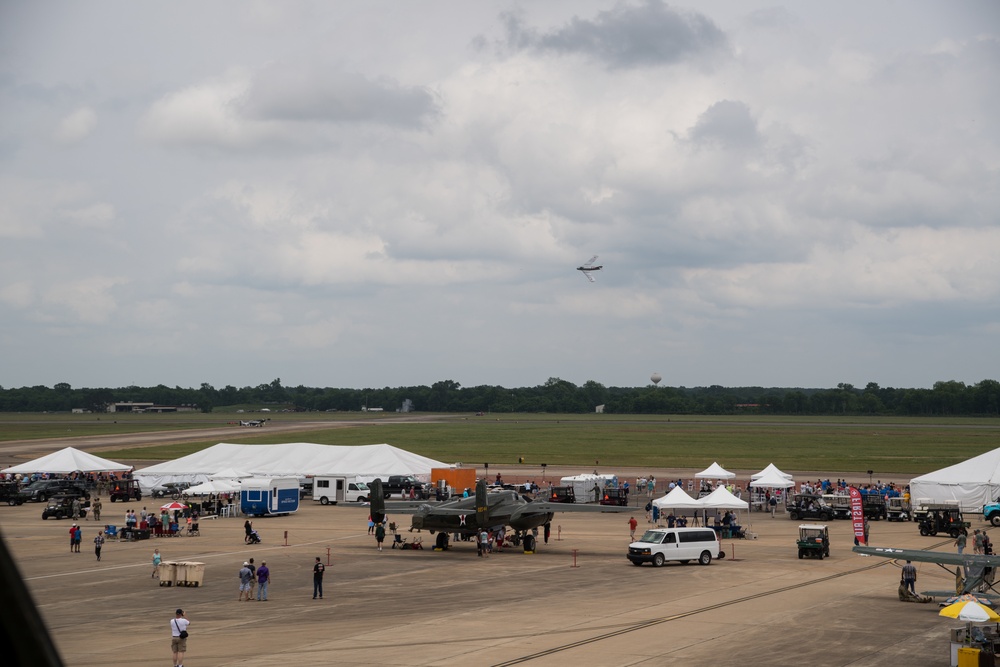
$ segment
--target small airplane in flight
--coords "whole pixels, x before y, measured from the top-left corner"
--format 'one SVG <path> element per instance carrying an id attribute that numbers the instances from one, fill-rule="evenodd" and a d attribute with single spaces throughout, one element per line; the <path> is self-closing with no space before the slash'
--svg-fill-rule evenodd
<path id="1" fill-rule="evenodd" d="M 429 530 L 431 534 L 437 533 L 435 548 L 447 550 L 450 534 L 476 536 L 483 529 L 491 530 L 510 525 L 521 542 L 525 553 L 534 553 L 536 539 L 531 531 L 551 521 L 555 512 L 636 512 L 635 507 L 555 503 L 540 499 L 530 500 L 512 490 L 487 491 L 486 479 L 478 481 L 474 496 L 433 504 L 427 503 L 385 502 L 381 480 L 369 483 L 372 520 L 378 523 L 382 521 L 387 511 L 411 515 L 411 530 Z"/>
<path id="2" fill-rule="evenodd" d="M 240 420 L 240 425 L 246 427 L 261 427 L 265 424 L 264 420 L 247 420 L 249 421 Z"/>
<path id="3" fill-rule="evenodd" d="M 599 256 L 595 255 L 581 266 L 576 269 L 582 272 L 589 282 L 596 282 L 593 272 L 602 270 L 603 266 L 600 265 L 596 266 L 593 265 Z"/>
<path id="4" fill-rule="evenodd" d="M 874 556 L 906 561 L 936 563 L 951 574 L 951 570 L 946 565 L 957 566 L 954 573 L 956 582 L 955 589 L 947 591 L 921 591 L 921 595 L 932 597 L 952 597 L 966 594 L 970 594 L 992 600 L 1000 600 L 993 586 L 996 571 L 1000 566 L 1000 555 L 990 555 L 967 553 L 941 552 L 881 547 L 855 546 L 852 551 L 861 555 Z"/>

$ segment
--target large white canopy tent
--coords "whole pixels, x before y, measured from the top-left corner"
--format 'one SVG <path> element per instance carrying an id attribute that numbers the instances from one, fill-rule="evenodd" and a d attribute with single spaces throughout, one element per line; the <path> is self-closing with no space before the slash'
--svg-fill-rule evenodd
<path id="1" fill-rule="evenodd" d="M 105 459 L 72 447 L 68 447 L 31 461 L 4 469 L 0 472 L 14 474 L 42 473 L 63 474 L 69 474 L 75 472 L 91 473 L 101 472 L 124 471 L 129 470 L 131 466 Z"/>
<path id="2" fill-rule="evenodd" d="M 933 502 L 958 502 L 962 510 L 979 510 L 986 504 L 994 501 L 1000 494 L 1000 448 L 998 448 L 954 465 L 913 478 L 910 482 L 911 501 L 915 504 L 927 500 Z"/>
<path id="3" fill-rule="evenodd" d="M 221 443 L 196 453 L 135 471 L 135 475 L 146 488 L 170 482 L 202 483 L 223 469 L 235 467 L 255 476 L 293 476 L 340 475 L 372 478 L 385 475 L 412 475 L 427 481 L 432 468 L 448 468 L 447 464 L 385 444 L 353 446 L 328 445 L 309 443 L 290 443 L 270 445 L 252 445 Z"/>
<path id="4" fill-rule="evenodd" d="M 713 464 L 706 469 L 700 472 L 695 474 L 695 478 L 702 479 L 733 479 L 737 476 L 735 474 L 724 469 L 721 465 L 714 461 Z"/>

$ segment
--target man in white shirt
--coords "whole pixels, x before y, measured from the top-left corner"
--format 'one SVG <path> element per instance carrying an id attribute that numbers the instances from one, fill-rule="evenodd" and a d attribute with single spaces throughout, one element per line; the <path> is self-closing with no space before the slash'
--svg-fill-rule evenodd
<path id="1" fill-rule="evenodd" d="M 173 662 L 176 667 L 183 667 L 183 658 L 186 651 L 187 629 L 189 625 L 189 620 L 185 617 L 182 609 L 178 608 L 175 613 L 175 617 L 171 622 L 171 629 L 172 637 L 171 646 L 173 654 Z"/>

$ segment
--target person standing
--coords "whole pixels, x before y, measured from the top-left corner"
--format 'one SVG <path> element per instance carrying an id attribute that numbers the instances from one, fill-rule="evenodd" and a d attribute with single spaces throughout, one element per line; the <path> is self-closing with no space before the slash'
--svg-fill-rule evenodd
<path id="1" fill-rule="evenodd" d="M 978 528 L 974 532 L 974 553 L 979 554 L 984 554 L 984 543 L 985 531 L 981 532 Z"/>
<path id="2" fill-rule="evenodd" d="M 70 553 L 74 552 L 76 527 L 76 524 L 74 523 L 69 530 L 70 544 Z"/>
<path id="3" fill-rule="evenodd" d="M 153 553 L 152 560 L 152 564 L 153 568 L 151 578 L 158 578 L 158 569 L 162 560 L 162 558 L 158 548 L 155 548 Z"/>
<path id="4" fill-rule="evenodd" d="M 316 557 L 313 569 L 313 599 L 317 599 L 317 595 L 321 600 L 323 597 L 323 591 L 322 586 L 325 567 L 321 561 L 320 557 Z"/>
<path id="5" fill-rule="evenodd" d="M 171 636 L 172 634 L 171 646 L 174 667 L 183 667 L 183 659 L 186 652 L 186 642 L 188 634 L 187 629 L 190 624 L 189 620 L 186 618 L 182 609 L 178 608 L 175 613 L 175 616 L 171 623 Z"/>
<path id="6" fill-rule="evenodd" d="M 374 534 L 375 524 L 375 523 L 371 515 L 369 515 L 368 520 L 368 534 L 370 535 Z"/>
<path id="7" fill-rule="evenodd" d="M 911 593 L 915 595 L 915 583 L 917 574 L 915 566 L 908 559 L 902 569 L 902 576 L 904 585 Z"/>
<path id="8" fill-rule="evenodd" d="M 257 596 L 257 601 L 267 601 L 268 597 L 268 586 L 270 579 L 270 572 L 264 560 L 261 565 L 256 572 L 256 576 L 258 585 Z"/>
<path id="9" fill-rule="evenodd" d="M 254 563 L 254 559 L 250 558 L 248 561 L 249 565 L 248 566 L 252 574 L 250 584 L 250 590 L 248 596 L 248 602 L 253 596 L 257 581 L 257 569 Z"/>
<path id="10" fill-rule="evenodd" d="M 82 540 L 82 528 L 75 524 L 74 523 L 73 540 L 74 553 L 80 553 L 80 551 Z"/>
<path id="11" fill-rule="evenodd" d="M 101 555 L 103 546 L 105 542 L 105 538 L 102 531 L 99 530 L 94 540 L 96 559 L 98 562 L 101 561 Z"/>
<path id="12" fill-rule="evenodd" d="M 80 518 L 81 510 L 81 506 L 79 498 L 74 498 L 71 504 L 72 519 L 77 522 Z"/>
<path id="13" fill-rule="evenodd" d="M 551 526 L 550 522 L 546 522 L 543 527 L 543 534 L 544 544 L 548 544 L 551 531 Z"/>
<path id="14" fill-rule="evenodd" d="M 95 521 L 100 521 L 101 510 L 102 508 L 102 504 L 99 496 L 95 498 L 92 507 L 92 513 Z"/>
<path id="15" fill-rule="evenodd" d="M 479 534 L 480 550 L 479 556 L 483 556 L 488 558 L 489 544 L 489 534 L 484 527 Z"/>
<path id="16" fill-rule="evenodd" d="M 377 543 L 377 547 L 378 551 L 382 551 L 382 546 L 386 532 L 383 524 L 379 523 L 375 528 L 375 536 Z"/>
<path id="17" fill-rule="evenodd" d="M 249 562 L 245 561 L 238 573 L 238 576 L 240 580 L 239 595 L 238 601 L 244 601 L 244 594 L 246 594 L 246 601 L 250 601 L 251 581 L 253 574 L 249 567 Z"/>
<path id="18" fill-rule="evenodd" d="M 635 542 L 635 533 L 638 523 L 634 516 L 629 519 L 628 523 L 630 531 L 630 539 Z"/>

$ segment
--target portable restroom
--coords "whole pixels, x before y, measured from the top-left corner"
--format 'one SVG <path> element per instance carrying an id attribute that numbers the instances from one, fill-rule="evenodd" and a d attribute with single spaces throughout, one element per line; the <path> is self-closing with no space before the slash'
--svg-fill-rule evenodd
<path id="1" fill-rule="evenodd" d="M 253 516 L 258 516 L 286 514 L 298 511 L 300 492 L 298 479 L 294 477 L 274 477 L 272 478 L 249 478 L 241 480 L 240 507 L 242 514 Z"/>

